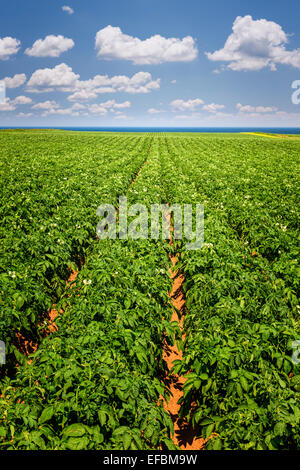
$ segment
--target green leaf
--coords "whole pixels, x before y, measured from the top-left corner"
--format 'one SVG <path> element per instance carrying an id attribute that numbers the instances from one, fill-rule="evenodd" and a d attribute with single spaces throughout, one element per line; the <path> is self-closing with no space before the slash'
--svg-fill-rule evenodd
<path id="1" fill-rule="evenodd" d="M 99 410 L 98 413 L 99 423 L 100 421 L 101 426 L 104 426 L 106 422 L 106 412 L 102 410 Z"/>
<path id="2" fill-rule="evenodd" d="M 213 420 L 209 418 L 207 418 L 203 419 L 200 423 L 201 426 L 203 426 L 211 424 L 215 422 Z"/>
<path id="3" fill-rule="evenodd" d="M 203 373 L 200 375 L 200 379 L 203 380 L 208 380 L 209 377 L 207 373 Z"/>
<path id="4" fill-rule="evenodd" d="M 81 450 L 86 449 L 89 443 L 89 442 L 88 438 L 84 436 L 84 437 L 77 438 L 75 437 L 70 437 L 67 442 L 67 448 L 71 450 Z"/>
<path id="5" fill-rule="evenodd" d="M 84 425 L 81 424 L 81 423 L 77 423 L 69 426 L 65 429 L 64 428 L 63 433 L 65 436 L 72 437 L 79 437 L 83 436 L 86 432 Z"/>
<path id="6" fill-rule="evenodd" d="M 282 422 L 277 422 L 275 426 L 274 427 L 274 434 L 277 436 L 283 436 L 285 432 L 286 428 L 286 423 Z"/>
<path id="7" fill-rule="evenodd" d="M 54 410 L 52 406 L 45 408 L 42 413 L 39 420 L 39 423 L 42 424 L 46 422 L 51 420 L 53 416 L 54 412 Z"/>
<path id="8" fill-rule="evenodd" d="M 242 376 L 240 379 L 240 382 L 243 389 L 247 392 L 249 390 L 249 386 L 247 381 L 245 377 Z"/>
<path id="9" fill-rule="evenodd" d="M 124 432 L 123 438 L 123 442 L 124 450 L 130 449 L 129 448 L 132 440 L 132 436 L 127 432 L 125 434 Z"/>
<path id="10" fill-rule="evenodd" d="M 212 446 L 213 450 L 221 450 L 222 448 L 222 444 L 221 439 L 218 438 L 213 440 L 213 444 Z"/>
<path id="11" fill-rule="evenodd" d="M 209 438 L 213 432 L 215 425 L 214 423 L 213 423 L 209 425 L 206 430 L 206 438 Z"/>

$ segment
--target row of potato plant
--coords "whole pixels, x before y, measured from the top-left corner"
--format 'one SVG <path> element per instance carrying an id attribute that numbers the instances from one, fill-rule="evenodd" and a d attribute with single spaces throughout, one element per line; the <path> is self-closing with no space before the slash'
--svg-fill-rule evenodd
<path id="1" fill-rule="evenodd" d="M 169 392 L 159 379 L 163 372 L 162 341 L 173 342 L 179 328 L 170 321 L 171 311 L 168 295 L 171 282 L 167 274 L 170 263 L 164 241 L 140 240 L 94 240 L 87 251 L 86 262 L 80 271 L 76 281 L 58 306 L 63 308 L 64 314 L 57 318 L 58 331 L 43 340 L 38 351 L 30 357 L 31 362 L 22 366 L 18 372 L 15 380 L 4 379 L 1 387 L 0 410 L 0 449 L 156 449 L 162 447 L 175 448 L 169 436 L 173 430 L 172 420 L 163 408 L 162 397 L 168 397 Z M 147 205 L 160 202 L 164 196 L 160 184 L 161 167 L 157 144 L 153 144 L 142 172 L 128 190 L 128 202 L 133 203 L 140 202 Z"/>
<path id="2" fill-rule="evenodd" d="M 19 364 L 23 359 L 16 346 L 16 334 L 20 331 L 25 338 L 29 336 L 35 341 L 40 341 L 40 330 L 43 326 L 43 316 L 61 296 L 71 271 L 76 270 L 84 258 L 86 249 L 95 237 L 96 213 L 97 204 L 109 200 L 115 202 L 119 193 L 128 186 L 145 159 L 150 143 L 150 138 L 145 136 L 139 137 L 118 135 L 113 138 L 90 133 L 83 134 L 24 132 L 15 133 L 1 132 L 1 175 L 3 183 L 1 198 L 1 257 L 0 280 L 1 302 L 0 339 L 6 343 L 7 361 L 13 365 L 17 356 Z"/>
<path id="3" fill-rule="evenodd" d="M 299 449 L 300 403 L 299 395 L 300 385 L 299 365 L 292 361 L 292 343 L 300 337 L 298 288 L 299 284 L 299 273 L 296 223 L 299 212 L 295 203 L 295 173 L 300 144 L 287 142 L 279 144 L 247 137 L 202 136 L 195 138 L 167 138 L 166 143 L 170 160 L 168 166 L 171 202 L 181 202 L 183 197 L 190 201 L 194 200 L 205 205 L 205 245 L 200 251 L 186 251 L 183 244 L 176 244 L 181 253 L 179 266 L 186 276 L 185 288 L 187 312 L 184 323 L 186 338 L 183 348 L 183 360 L 175 363 L 174 372 L 187 375 L 181 409 L 182 416 L 186 416 L 197 426 L 202 437 L 216 436 L 207 443 L 207 449 Z M 181 172 L 184 176 L 179 185 L 175 184 Z"/>

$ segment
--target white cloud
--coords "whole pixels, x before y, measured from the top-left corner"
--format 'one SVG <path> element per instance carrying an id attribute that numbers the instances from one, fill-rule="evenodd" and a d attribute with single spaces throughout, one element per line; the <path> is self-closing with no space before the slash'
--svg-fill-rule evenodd
<path id="1" fill-rule="evenodd" d="M 242 113 L 268 113 L 277 111 L 277 109 L 276 107 L 272 107 L 256 106 L 256 107 L 249 105 L 243 105 L 240 103 L 239 102 L 236 106 L 237 109 Z"/>
<path id="2" fill-rule="evenodd" d="M 124 92 L 132 94 L 147 93 L 160 88 L 160 79 L 153 80 L 152 75 L 148 72 L 139 72 L 130 77 L 123 75 L 109 77 L 106 75 L 97 75 L 92 79 L 84 81 L 77 80 L 75 87 L 74 93 L 68 97 L 68 101 L 87 100 L 95 99 L 98 94 L 107 93 Z"/>
<path id="3" fill-rule="evenodd" d="M 38 103 L 31 107 L 34 109 L 38 109 L 47 110 L 58 108 L 60 106 L 55 102 L 57 101 L 52 101 L 48 100 L 48 101 Z"/>
<path id="4" fill-rule="evenodd" d="M 52 87 L 56 87 L 61 88 L 61 87 L 70 88 L 74 88 L 78 79 L 79 79 L 79 75 L 74 73 L 71 68 L 64 63 L 62 63 L 53 68 L 37 69 L 32 75 L 26 86 L 30 89 L 27 91 L 49 91 Z"/>
<path id="5" fill-rule="evenodd" d="M 71 108 L 59 109 L 52 109 L 48 111 L 45 111 L 42 115 L 43 117 L 53 114 L 62 115 L 66 115 L 79 116 L 79 112 L 75 111 L 74 110 L 72 106 Z"/>
<path id="6" fill-rule="evenodd" d="M 87 106 L 80 103 L 74 103 L 71 107 L 67 108 L 62 108 L 54 101 L 49 101 L 38 103 L 31 108 L 35 109 L 39 109 L 43 111 L 42 116 L 45 117 L 49 115 L 62 115 L 79 116 L 82 110 L 87 111 L 92 114 L 105 115 L 110 111 L 116 115 L 123 115 L 123 110 L 131 107 L 130 101 L 126 101 L 118 104 L 115 100 L 109 100 L 102 103 L 89 105 Z M 89 114 L 84 113 L 85 116 Z"/>
<path id="7" fill-rule="evenodd" d="M 203 100 L 201 99 L 191 99 L 187 101 L 185 101 L 181 99 L 176 99 L 178 100 L 173 100 L 170 104 L 174 111 L 176 110 L 185 111 L 194 111 L 196 107 L 200 106 L 200 105 L 204 104 Z"/>
<path id="8" fill-rule="evenodd" d="M 213 113 L 217 113 L 220 110 L 225 108 L 225 106 L 223 105 L 212 103 L 210 104 L 204 105 L 202 109 L 209 112 Z"/>
<path id="9" fill-rule="evenodd" d="M 7 97 L 4 103 L 0 103 L 0 112 L 3 111 L 14 111 L 16 109 L 16 105 L 8 98 Z"/>
<path id="10" fill-rule="evenodd" d="M 69 92 L 73 93 L 68 98 L 69 101 L 88 100 L 96 99 L 98 94 L 108 93 L 123 92 L 132 94 L 145 93 L 149 93 L 160 88 L 160 79 L 153 79 L 149 72 L 137 72 L 131 77 L 120 75 L 110 77 L 107 75 L 97 75 L 91 79 L 87 80 L 80 80 L 80 75 L 73 72 L 72 68 L 63 63 L 53 68 L 39 69 L 34 72 L 27 84 L 27 91 L 34 93 L 45 92 L 51 92 L 57 89 L 63 92 Z"/>
<path id="11" fill-rule="evenodd" d="M 131 107 L 131 103 L 130 101 L 126 101 L 122 103 L 116 103 L 115 100 L 110 100 L 112 101 L 106 102 L 106 104 L 109 108 L 120 109 L 127 108 Z"/>
<path id="12" fill-rule="evenodd" d="M 172 84 L 176 84 L 177 82 L 177 80 L 175 79 L 171 81 Z"/>
<path id="13" fill-rule="evenodd" d="M 29 117 L 33 115 L 33 113 L 24 113 L 22 112 L 18 114 L 17 117 L 22 118 L 24 118 Z"/>
<path id="14" fill-rule="evenodd" d="M 149 114 L 158 114 L 163 112 L 163 110 L 161 110 L 154 108 L 149 108 L 148 111 Z"/>
<path id="15" fill-rule="evenodd" d="M 67 5 L 63 6 L 62 5 L 62 10 L 67 13 L 71 15 L 74 14 L 74 9 L 69 6 L 65 6 Z"/>
<path id="16" fill-rule="evenodd" d="M 93 104 L 88 107 L 89 111 L 93 114 L 99 114 L 104 115 L 108 113 L 107 108 L 106 108 L 100 104 Z"/>
<path id="17" fill-rule="evenodd" d="M 160 64 L 166 62 L 188 62 L 193 60 L 198 56 L 198 51 L 194 40 L 190 35 L 182 39 L 176 38 L 166 38 L 159 35 L 155 35 L 145 40 L 144 40 L 124 34 L 119 27 L 113 27 L 110 25 L 96 32 L 95 47 L 98 57 L 106 59 L 120 59 L 132 61 L 135 64 Z"/>
<path id="18" fill-rule="evenodd" d="M 38 109 L 43 110 L 42 117 L 46 117 L 49 115 L 60 115 L 79 116 L 80 114 L 79 110 L 83 108 L 85 108 L 85 106 L 76 103 L 72 107 L 66 108 L 60 108 L 60 106 L 55 102 L 57 101 L 48 101 L 41 103 L 36 104 L 38 105 L 33 106 L 34 109 Z"/>
<path id="19" fill-rule="evenodd" d="M 265 19 L 253 20 L 251 15 L 247 15 L 243 17 L 238 16 L 235 20 L 233 26 L 233 31 L 227 39 L 223 48 L 212 53 L 206 53 L 207 57 L 213 61 L 220 61 L 229 62 L 228 68 L 235 71 L 250 70 L 255 71 L 260 70 L 265 67 L 269 67 L 272 70 L 276 70 L 276 64 L 285 64 L 300 68 L 300 49 L 288 51 L 285 46 L 288 42 L 288 36 L 279 24 Z"/>
<path id="20" fill-rule="evenodd" d="M 32 102 L 31 98 L 27 97 L 22 95 L 23 96 L 19 96 L 12 100 L 10 98 L 6 98 L 4 103 L 0 103 L 0 111 L 15 111 L 17 106 L 20 105 L 24 105 L 31 104 Z"/>
<path id="21" fill-rule="evenodd" d="M 20 41 L 15 38 L 9 37 L 3 37 L 5 38 L 0 38 L 0 60 L 6 60 L 10 58 L 10 56 L 15 54 L 19 51 L 21 43 Z"/>
<path id="22" fill-rule="evenodd" d="M 103 115 L 107 114 L 108 111 L 115 112 L 115 110 L 126 109 L 124 108 L 129 108 L 131 107 L 131 103 L 130 101 L 126 101 L 122 103 L 118 103 L 117 104 L 115 100 L 109 100 L 107 101 L 102 103 L 89 105 L 88 110 L 93 114 L 99 114 Z"/>
<path id="23" fill-rule="evenodd" d="M 32 47 L 25 50 L 25 54 L 36 57 L 58 57 L 64 52 L 73 48 L 75 44 L 73 40 L 69 38 L 65 38 L 64 36 L 60 35 L 57 36 L 53 35 L 48 35 L 43 39 L 39 39 L 35 41 Z"/>
<path id="24" fill-rule="evenodd" d="M 46 93 L 54 92 L 54 88 L 40 88 L 42 89 L 36 88 L 27 88 L 27 90 L 25 91 L 32 93 L 36 93 L 36 94 L 40 93 L 44 93 L 48 92 Z"/>
<path id="25" fill-rule="evenodd" d="M 14 104 L 19 105 L 25 105 L 30 104 L 32 103 L 32 99 L 23 95 L 16 97 L 13 101 Z"/>
<path id="26" fill-rule="evenodd" d="M 86 106 L 80 103 L 76 103 L 71 107 L 75 110 L 79 110 L 87 108 L 86 107 Z"/>
<path id="27" fill-rule="evenodd" d="M 95 91 L 83 89 L 81 90 L 75 91 L 73 94 L 68 97 L 69 102 L 70 101 L 74 101 L 81 100 L 86 101 L 91 100 L 97 98 L 97 94 Z"/>
<path id="28" fill-rule="evenodd" d="M 17 74 L 12 77 L 6 77 L 3 79 L 7 88 L 16 88 L 22 85 L 26 82 L 26 76 L 23 72 L 23 74 Z"/>

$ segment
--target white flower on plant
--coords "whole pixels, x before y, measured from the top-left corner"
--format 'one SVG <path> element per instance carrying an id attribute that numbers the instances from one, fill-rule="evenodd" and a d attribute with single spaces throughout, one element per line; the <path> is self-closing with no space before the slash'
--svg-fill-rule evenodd
<path id="1" fill-rule="evenodd" d="M 84 279 L 83 282 L 84 285 L 90 285 L 92 282 L 92 280 L 90 280 Z"/>
<path id="2" fill-rule="evenodd" d="M 9 276 L 12 276 L 10 277 L 15 278 L 16 277 L 16 273 L 13 271 L 9 271 Z"/>
<path id="3" fill-rule="evenodd" d="M 214 245 L 211 243 L 204 243 L 204 245 L 202 245 L 206 248 L 210 248 L 208 249 L 213 248 Z"/>
<path id="4" fill-rule="evenodd" d="M 287 226 L 281 225 L 280 226 L 281 230 L 284 232 L 286 232 L 287 228 Z"/>

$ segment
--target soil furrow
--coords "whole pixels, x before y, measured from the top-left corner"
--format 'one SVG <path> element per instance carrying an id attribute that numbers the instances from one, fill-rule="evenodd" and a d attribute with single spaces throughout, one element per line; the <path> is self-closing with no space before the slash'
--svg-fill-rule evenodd
<path id="1" fill-rule="evenodd" d="M 179 401 L 183 396 L 183 387 L 187 377 L 179 376 L 171 371 L 174 360 L 182 360 L 182 353 L 179 349 L 176 340 L 174 345 L 170 346 L 164 343 L 163 348 L 163 359 L 166 364 L 166 369 L 167 373 L 164 379 L 165 384 L 167 385 L 171 393 L 170 399 L 167 402 L 164 398 L 163 402 L 165 410 L 170 414 L 174 425 L 174 433 L 171 437 L 175 445 L 179 446 L 183 450 L 199 450 L 203 448 L 206 441 L 201 438 L 197 438 L 197 433 L 187 421 L 179 417 L 180 406 Z M 170 259 L 173 267 L 169 269 L 169 274 L 173 282 L 171 291 L 169 296 L 173 306 L 171 321 L 178 323 L 181 333 L 181 340 L 184 341 L 185 335 L 183 325 L 185 310 L 185 298 L 183 288 L 183 284 L 185 279 L 183 273 L 179 273 L 176 269 L 176 265 L 178 260 L 178 256 L 170 254 Z M 169 213 L 167 217 L 170 227 L 170 234 L 173 232 L 172 221 Z M 173 245 L 171 234 L 169 244 Z M 177 312 L 181 312 L 179 316 Z"/>

